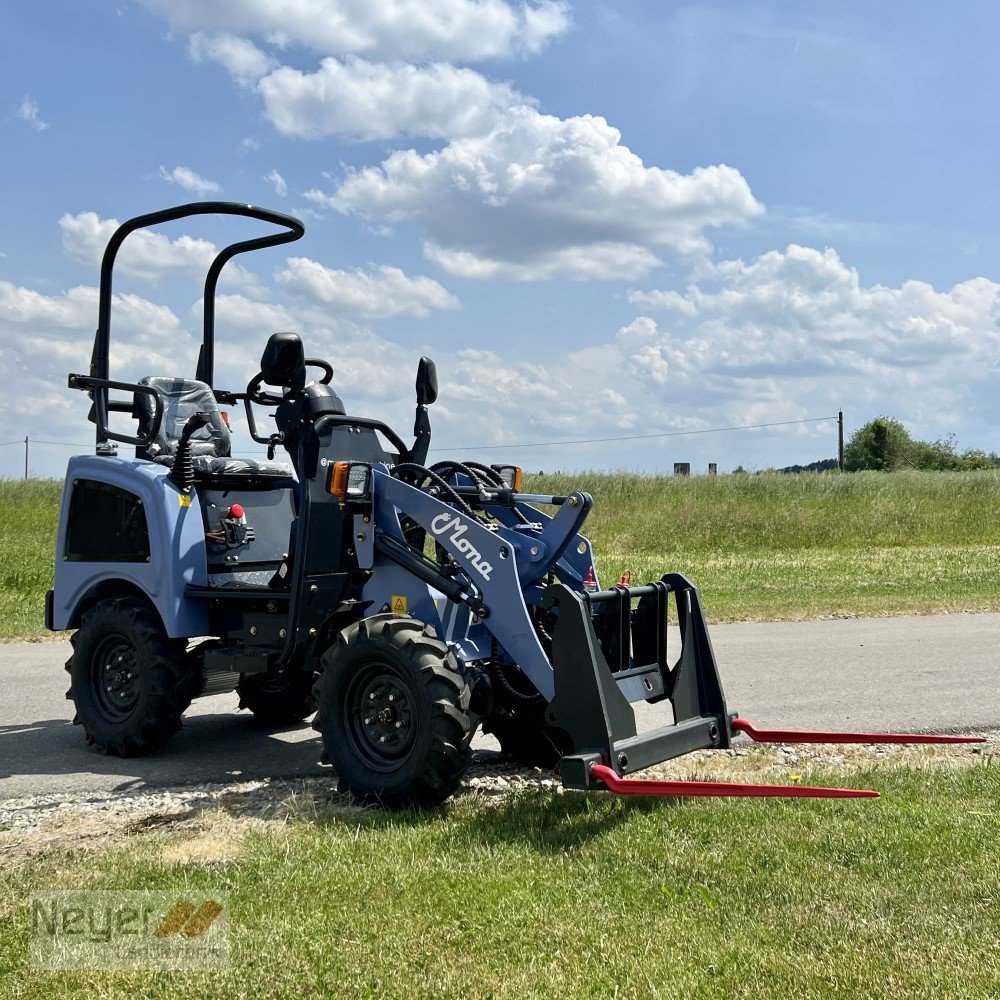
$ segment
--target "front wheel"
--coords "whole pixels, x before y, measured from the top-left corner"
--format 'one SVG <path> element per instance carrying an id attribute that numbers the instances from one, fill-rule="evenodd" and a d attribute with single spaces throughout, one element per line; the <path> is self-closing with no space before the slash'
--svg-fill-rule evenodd
<path id="1" fill-rule="evenodd" d="M 71 637 L 74 653 L 65 666 L 71 677 L 70 696 L 76 705 L 77 720 L 83 727 L 89 744 L 97 746 L 106 753 L 126 757 L 148 755 L 160 749 L 181 726 L 181 717 L 195 694 L 196 675 L 185 652 L 185 640 L 169 639 L 156 612 L 138 597 L 123 597 L 100 600 L 83 615 L 80 629 Z"/>
<path id="2" fill-rule="evenodd" d="M 319 707 L 314 726 L 322 735 L 326 757 L 355 797 L 391 808 L 424 807 L 440 804 L 456 790 L 471 760 L 470 745 L 476 723 L 469 709 L 471 692 L 454 655 L 431 629 L 412 619 L 383 614 L 359 622 L 340 633 L 337 641 L 321 658 L 322 672 L 317 685 Z"/>

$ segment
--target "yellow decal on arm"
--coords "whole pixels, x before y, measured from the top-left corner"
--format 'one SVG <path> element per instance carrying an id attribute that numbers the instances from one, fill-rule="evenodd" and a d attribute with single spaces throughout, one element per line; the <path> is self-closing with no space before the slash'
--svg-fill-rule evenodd
<path id="1" fill-rule="evenodd" d="M 403 615 L 408 613 L 408 601 L 406 595 L 393 595 L 391 599 L 391 604 L 392 612 L 395 614 Z"/>

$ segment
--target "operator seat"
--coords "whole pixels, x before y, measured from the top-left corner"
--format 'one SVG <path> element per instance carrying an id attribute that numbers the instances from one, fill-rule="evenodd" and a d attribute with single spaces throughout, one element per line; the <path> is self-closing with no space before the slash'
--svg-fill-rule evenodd
<path id="1" fill-rule="evenodd" d="M 199 412 L 209 415 L 209 423 L 193 433 L 190 440 L 194 473 L 213 475 L 250 475 L 291 477 L 292 467 L 284 462 L 232 457 L 230 432 L 222 418 L 213 391 L 206 383 L 191 379 L 147 375 L 137 384 L 154 389 L 164 412 L 156 436 L 144 451 L 147 457 L 160 464 L 171 467 L 185 423 L 192 415 Z M 137 394 L 141 411 L 141 419 L 148 427 L 152 416 L 151 400 L 147 394 Z"/>

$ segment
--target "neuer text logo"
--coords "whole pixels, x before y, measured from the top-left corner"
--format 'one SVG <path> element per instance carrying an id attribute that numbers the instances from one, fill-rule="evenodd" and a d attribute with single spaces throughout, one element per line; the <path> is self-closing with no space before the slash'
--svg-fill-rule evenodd
<path id="1" fill-rule="evenodd" d="M 469 540 L 463 537 L 468 532 L 468 527 L 460 517 L 444 513 L 436 516 L 431 523 L 431 529 L 433 534 L 440 537 L 448 533 L 448 539 L 458 551 L 462 553 L 484 580 L 489 581 L 493 568 L 491 564 L 483 559 L 482 555 Z"/>

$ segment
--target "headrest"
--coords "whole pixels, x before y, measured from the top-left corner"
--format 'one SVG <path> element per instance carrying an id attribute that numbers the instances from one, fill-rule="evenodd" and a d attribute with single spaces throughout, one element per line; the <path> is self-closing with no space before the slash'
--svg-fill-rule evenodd
<path id="1" fill-rule="evenodd" d="M 270 385 L 300 390 L 304 387 L 306 379 L 306 370 L 303 347 L 299 335 L 289 332 L 279 332 L 271 335 L 262 355 L 260 366 L 265 382 Z"/>

